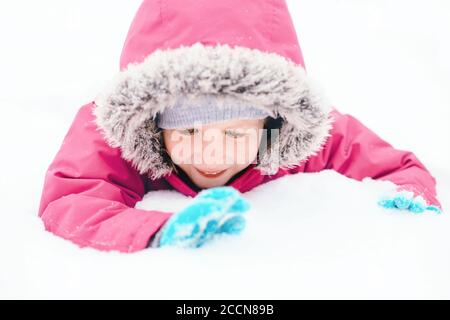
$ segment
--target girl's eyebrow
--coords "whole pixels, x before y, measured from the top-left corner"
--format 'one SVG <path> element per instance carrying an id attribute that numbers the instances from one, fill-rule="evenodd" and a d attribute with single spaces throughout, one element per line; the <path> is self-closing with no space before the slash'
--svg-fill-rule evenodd
<path id="1" fill-rule="evenodd" d="M 224 129 L 224 130 L 229 129 L 247 129 L 255 127 L 253 126 L 255 125 L 247 124 L 238 124 L 236 125 L 231 125 L 225 128 Z"/>
<path id="2" fill-rule="evenodd" d="M 245 131 L 250 129 L 252 128 L 246 127 L 231 127 L 223 129 L 225 131 L 232 131 L 241 130 L 245 130 Z"/>
<path id="3" fill-rule="evenodd" d="M 235 124 L 237 125 L 232 125 L 225 127 L 220 128 L 214 127 L 212 129 L 224 131 L 229 130 L 237 130 L 241 129 L 246 130 L 254 128 L 254 126 L 253 125 L 241 124 Z M 176 128 L 173 130 L 181 131 L 195 129 L 199 129 L 199 127 L 182 127 L 180 128 Z M 203 130 L 205 130 L 204 127 Z M 207 128 L 206 130 L 208 130 Z"/>

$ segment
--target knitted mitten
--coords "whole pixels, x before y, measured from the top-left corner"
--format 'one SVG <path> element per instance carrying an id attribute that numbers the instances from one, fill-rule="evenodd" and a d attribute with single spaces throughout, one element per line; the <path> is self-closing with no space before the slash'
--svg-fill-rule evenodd
<path id="1" fill-rule="evenodd" d="M 188 206 L 173 215 L 166 223 L 155 238 L 156 243 L 151 246 L 159 246 L 200 247 L 209 241 L 213 239 L 216 234 L 239 234 L 245 227 L 245 219 L 244 214 L 250 207 L 249 203 L 243 199 L 238 191 L 231 187 L 218 187 L 203 190 L 199 193 Z"/>

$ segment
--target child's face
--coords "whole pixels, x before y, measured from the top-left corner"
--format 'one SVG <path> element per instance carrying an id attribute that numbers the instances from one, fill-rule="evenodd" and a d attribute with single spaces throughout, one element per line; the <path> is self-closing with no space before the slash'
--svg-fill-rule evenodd
<path id="1" fill-rule="evenodd" d="M 189 128 L 167 129 L 163 129 L 163 137 L 166 149 L 173 162 L 183 170 L 192 181 L 200 188 L 208 188 L 225 185 L 229 179 L 255 161 L 257 156 L 258 150 L 261 140 L 264 124 L 264 119 L 234 120 L 225 122 L 221 122 Z"/>

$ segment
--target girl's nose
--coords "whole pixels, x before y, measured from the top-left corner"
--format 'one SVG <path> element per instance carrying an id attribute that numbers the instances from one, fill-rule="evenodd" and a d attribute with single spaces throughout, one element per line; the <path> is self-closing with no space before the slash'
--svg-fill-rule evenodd
<path id="1" fill-rule="evenodd" d="M 226 147 L 225 142 L 211 141 L 205 141 L 199 146 L 194 146 L 194 164 L 196 164 L 198 168 L 204 171 L 218 171 L 223 170 L 229 167 L 234 162 L 234 157 Z"/>
<path id="2" fill-rule="evenodd" d="M 228 156 L 225 150 L 220 150 L 216 149 L 212 150 L 210 146 L 207 148 L 202 148 L 194 153 L 194 163 L 198 165 L 199 168 L 205 171 L 214 171 L 223 170 L 225 166 L 230 165 L 230 160 L 233 158 Z"/>

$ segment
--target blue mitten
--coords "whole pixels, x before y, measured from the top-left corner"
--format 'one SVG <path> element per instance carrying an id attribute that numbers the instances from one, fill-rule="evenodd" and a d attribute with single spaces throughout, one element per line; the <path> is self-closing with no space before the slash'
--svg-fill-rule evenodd
<path id="1" fill-rule="evenodd" d="M 381 206 L 385 208 L 394 208 L 411 211 L 416 214 L 425 212 L 426 210 L 433 211 L 439 214 L 442 212 L 439 207 L 432 205 L 428 205 L 426 201 L 422 196 L 418 196 L 414 197 L 414 192 L 404 190 L 404 191 L 397 192 L 393 195 L 389 197 L 384 197 L 377 203 Z"/>
<path id="2" fill-rule="evenodd" d="M 209 241 L 217 234 L 239 234 L 245 227 L 245 218 L 243 214 L 250 208 L 249 203 L 243 199 L 238 191 L 230 186 L 206 189 L 201 191 L 187 207 L 173 215 L 166 223 L 160 232 L 159 246 L 200 247 L 204 244 Z"/>

